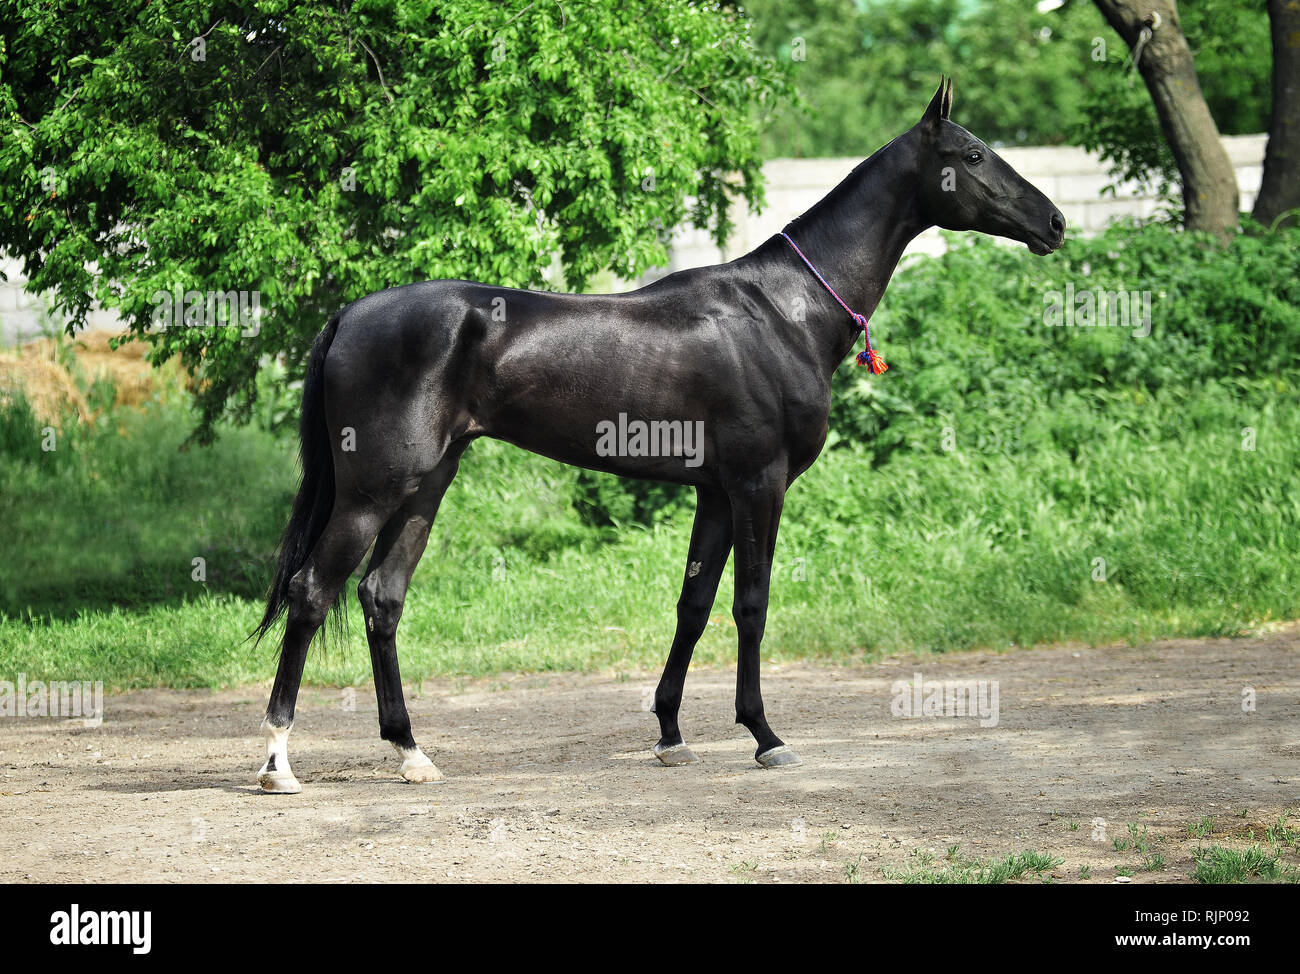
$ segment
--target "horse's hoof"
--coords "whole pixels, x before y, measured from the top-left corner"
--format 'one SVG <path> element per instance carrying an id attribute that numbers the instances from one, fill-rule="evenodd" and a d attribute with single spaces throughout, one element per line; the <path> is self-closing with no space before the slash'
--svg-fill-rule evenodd
<path id="1" fill-rule="evenodd" d="M 398 748 L 403 757 L 403 761 L 399 771 L 402 778 L 411 783 L 429 783 L 444 780 L 443 776 L 434 764 L 418 747 L 409 751 Z"/>
<path id="2" fill-rule="evenodd" d="M 262 770 L 258 776 L 258 782 L 264 792 L 274 794 L 297 794 L 301 792 L 301 785 L 291 771 L 285 770 Z"/>
<path id="3" fill-rule="evenodd" d="M 759 765 L 765 768 L 771 768 L 802 765 L 802 761 L 790 747 L 783 744 L 760 753 L 756 755 L 756 760 Z"/>
<path id="4" fill-rule="evenodd" d="M 444 780 L 443 775 L 431 761 L 428 765 L 417 765 L 409 767 L 404 765 L 400 771 L 402 778 L 411 783 L 430 783 Z"/>
<path id="5" fill-rule="evenodd" d="M 665 765 L 671 767 L 701 763 L 701 759 L 683 743 L 669 746 L 656 745 L 653 750 L 654 755 Z"/>

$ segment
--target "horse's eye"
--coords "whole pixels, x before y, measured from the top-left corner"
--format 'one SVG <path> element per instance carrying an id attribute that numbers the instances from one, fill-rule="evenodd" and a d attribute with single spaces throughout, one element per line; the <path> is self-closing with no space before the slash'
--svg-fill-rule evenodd
<path id="1" fill-rule="evenodd" d="M 978 151 L 970 151 L 966 157 L 966 161 L 971 165 L 975 165 L 982 161 L 982 154 Z"/>

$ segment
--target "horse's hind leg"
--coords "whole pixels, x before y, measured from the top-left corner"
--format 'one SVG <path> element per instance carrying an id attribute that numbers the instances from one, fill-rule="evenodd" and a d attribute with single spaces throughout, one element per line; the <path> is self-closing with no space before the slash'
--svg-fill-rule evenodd
<path id="1" fill-rule="evenodd" d="M 391 743 L 403 759 L 399 772 L 406 781 L 422 783 L 441 780 L 441 773 L 415 743 L 403 694 L 395 638 L 411 577 L 423 552 L 442 497 L 456 474 L 465 443 L 452 446 L 439 465 L 424 478 L 419 488 L 391 518 L 380 533 L 367 571 L 357 590 L 364 614 L 377 694 L 381 738 Z"/>
<path id="2" fill-rule="evenodd" d="M 661 728 L 661 738 L 654 748 L 655 755 L 665 764 L 671 766 L 695 763 L 699 760 L 683 741 L 678 724 L 678 713 L 683 693 L 685 679 L 694 648 L 704 630 L 732 544 L 732 519 L 730 505 L 725 494 L 718 489 L 699 487 L 697 491 L 697 506 L 681 595 L 677 607 L 677 627 L 667 663 L 656 692 L 654 709 Z"/>
<path id="3" fill-rule="evenodd" d="M 348 577 L 363 557 L 391 510 L 373 505 L 339 503 L 304 565 L 290 581 L 288 615 L 277 673 L 263 725 L 267 743 L 267 760 L 257 776 L 264 791 L 275 793 L 296 793 L 302 790 L 288 763 L 287 740 L 293 723 L 296 699 L 309 646 Z"/>

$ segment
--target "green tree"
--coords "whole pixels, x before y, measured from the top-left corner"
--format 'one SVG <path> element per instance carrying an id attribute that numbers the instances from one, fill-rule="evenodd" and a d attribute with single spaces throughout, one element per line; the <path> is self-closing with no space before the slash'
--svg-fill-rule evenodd
<path id="1" fill-rule="evenodd" d="M 955 77 L 960 123 L 996 145 L 1048 145 L 1071 141 L 1079 115 L 1086 109 L 1099 135 L 1131 136 L 1106 145 L 1130 145 L 1132 139 L 1147 138 L 1137 153 L 1147 159 L 1165 145 L 1149 97 L 1136 79 L 1141 99 L 1130 98 L 1124 77 L 1094 60 L 1100 36 L 1117 62 L 1128 53 L 1092 3 L 1074 0 L 1040 12 L 1030 0 L 747 0 L 743 6 L 754 16 L 756 41 L 762 50 L 790 66 L 801 101 L 781 106 L 763 137 L 766 156 L 866 155 L 899 133 L 942 72 Z M 1261 7 L 1234 0 L 1185 0 L 1180 5 L 1185 32 L 1196 59 L 1205 98 L 1223 135 L 1265 131 L 1269 110 L 1269 21 Z"/>
<path id="2" fill-rule="evenodd" d="M 1183 64 L 1184 79 L 1175 85 L 1157 84 L 1164 100 L 1169 92 L 1188 91 L 1188 77 L 1198 83 L 1214 126 L 1221 135 L 1256 133 L 1268 128 L 1270 101 L 1269 19 L 1263 10 L 1240 5 L 1236 0 L 1185 0 L 1175 9 L 1181 23 L 1168 22 L 1156 31 L 1164 30 L 1159 47 L 1142 46 L 1148 68 L 1179 27 L 1196 65 Z M 1132 51 L 1107 28 L 1092 42 L 1092 63 L 1086 77 L 1080 115 L 1069 129 L 1070 138 L 1109 161 L 1114 178 L 1142 183 L 1170 203 L 1176 202 L 1182 174 L 1142 75 L 1133 68 Z M 1065 10 L 1092 5 L 1073 0 Z M 1200 140 L 1209 145 L 1209 135 L 1192 139 L 1192 150 Z"/>
<path id="3" fill-rule="evenodd" d="M 1273 65 L 1272 90 L 1273 102 L 1261 185 L 1252 214 L 1253 218 L 1266 226 L 1295 225 L 1300 218 L 1300 0 L 1268 0 Z"/>
<path id="4" fill-rule="evenodd" d="M 1226 242 L 1238 225 L 1239 197 L 1235 174 L 1199 82 L 1190 43 L 1183 31 L 1176 0 L 1093 0 L 1110 25 L 1134 52 L 1133 60 L 1148 89 L 1165 139 L 1179 170 L 1186 229 L 1208 231 Z"/>
<path id="5" fill-rule="evenodd" d="M 373 290 L 424 279 L 462 276 L 515 286 L 538 286 L 558 253 L 568 286 L 578 288 L 603 267 L 630 278 L 665 259 L 664 231 L 687 219 L 725 239 L 729 199 L 760 203 L 761 117 L 787 89 L 782 68 L 756 51 L 743 12 L 684 0 L 373 0 L 325 5 L 269 0 L 241 4 L 180 0 L 0 0 L 0 249 L 22 259 L 31 290 L 50 295 L 74 331 L 95 302 L 118 308 L 133 330 L 152 343 L 155 362 L 178 354 L 198 380 L 199 438 L 210 438 L 217 417 L 249 415 L 259 366 L 281 354 L 296 365 L 330 312 Z M 256 291 L 262 312 L 258 324 L 151 329 L 162 293 Z"/>
<path id="6" fill-rule="evenodd" d="M 1064 141 L 1082 91 L 1081 79 L 1087 70 L 1087 40 L 1105 26 L 1097 12 L 1083 5 L 1042 15 L 1024 0 L 750 0 L 744 6 L 753 16 L 760 49 L 791 66 L 801 103 L 780 108 L 765 136 L 764 151 L 770 156 L 866 155 L 892 138 L 915 118 L 941 72 L 955 77 L 961 123 L 989 141 L 1000 144 L 1052 144 Z"/>

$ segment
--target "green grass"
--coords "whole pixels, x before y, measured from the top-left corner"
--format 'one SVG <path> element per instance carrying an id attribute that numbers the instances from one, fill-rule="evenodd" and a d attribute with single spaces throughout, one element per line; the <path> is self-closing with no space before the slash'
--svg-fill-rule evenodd
<path id="1" fill-rule="evenodd" d="M 1300 312 L 1300 232 L 1268 245 L 1246 238 L 1226 257 L 1161 229 L 1070 243 L 1056 265 L 991 245 L 966 247 L 899 272 L 878 320 L 891 371 L 883 377 L 837 376 L 831 447 L 790 490 L 776 553 L 764 656 L 769 659 L 867 660 L 887 653 L 942 652 L 1076 640 L 1099 645 L 1164 637 L 1242 635 L 1300 613 Z M 66 432 L 53 454 L 40 451 L 37 425 L 18 403 L 0 411 L 0 678 L 102 679 L 109 687 L 212 687 L 270 678 L 278 646 L 243 642 L 260 616 L 274 548 L 295 491 L 294 443 L 257 426 L 224 430 L 215 447 L 179 450 L 194 422 L 182 403 L 169 400 Z M 671 640 L 691 514 L 670 492 L 626 488 L 495 442 L 479 441 L 467 453 L 413 581 L 398 637 L 404 678 L 558 670 L 628 671 L 661 666 Z M 1171 287 L 1150 338 L 1134 338 L 1117 329 L 1044 329 L 1025 326 L 1026 309 L 1041 313 L 1043 289 L 1070 279 L 1107 287 Z M 307 681 L 352 685 L 371 679 L 363 632 L 352 584 L 347 586 L 351 639 L 309 658 Z M 695 658 L 702 664 L 735 663 L 729 569 Z M 195 558 L 203 558 L 207 580 L 194 581 Z"/>
<path id="2" fill-rule="evenodd" d="M 1232 823 L 1217 828 L 1214 819 L 1205 815 L 1197 822 L 1187 826 L 1188 836 L 1204 839 L 1210 837 L 1247 843 L 1243 846 L 1216 844 L 1198 846 L 1193 852 L 1193 879 L 1205 884 L 1270 882 L 1300 883 L 1300 867 L 1294 860 L 1300 853 L 1300 831 L 1290 822 L 1295 816 L 1294 811 L 1284 811 L 1270 824 L 1259 823 L 1239 825 Z M 1249 809 L 1243 809 L 1233 817 L 1245 820 L 1249 815 Z"/>
<path id="3" fill-rule="evenodd" d="M 1161 871 L 1167 866 L 1167 860 L 1163 853 L 1157 852 L 1144 856 L 1142 868 L 1146 871 Z"/>
<path id="4" fill-rule="evenodd" d="M 911 884 L 1002 884 L 1039 875 L 1062 864 L 1064 860 L 1028 850 L 1017 854 L 1010 854 L 999 860 L 965 859 L 954 849 L 950 848 L 944 864 L 936 864 L 932 856 L 919 851 L 914 854 L 915 862 L 904 868 L 884 867 L 882 873 L 886 880 Z"/>
<path id="5" fill-rule="evenodd" d="M 1145 855 L 1149 852 L 1151 840 L 1148 835 L 1148 831 L 1145 825 L 1140 826 L 1136 823 L 1127 823 L 1128 838 L 1116 838 L 1113 842 L 1113 846 L 1116 851 L 1134 850 L 1141 854 Z"/>
<path id="6" fill-rule="evenodd" d="M 1236 849 L 1215 845 L 1195 850 L 1193 878 L 1199 883 L 1209 884 L 1260 882 L 1274 882 L 1295 883 L 1300 882 L 1300 869 L 1283 862 L 1279 851 L 1276 847 L 1269 849 L 1256 845 L 1243 849 Z"/>
<path id="7" fill-rule="evenodd" d="M 1121 429 L 1084 447 L 1076 461 L 1052 453 L 1016 460 L 958 454 L 924 460 L 904 456 L 875 471 L 851 449 L 830 451 L 791 491 L 777 551 L 765 657 L 845 659 L 895 652 L 951 651 L 1076 639 L 1096 643 L 1174 636 L 1236 635 L 1267 621 L 1300 616 L 1300 517 L 1300 395 L 1279 392 L 1270 398 L 1275 432 L 1248 455 L 1233 448 L 1232 420 L 1178 442 L 1150 442 Z M 272 551 L 294 488 L 291 443 L 251 429 L 227 432 L 214 448 L 177 452 L 189 420 L 175 409 L 157 408 L 66 442 L 41 460 L 0 465 L 0 518 L 6 537 L 0 579 L 0 671 L 48 676 L 93 675 L 114 686 L 218 686 L 270 676 L 276 647 L 241 642 L 258 619 Z M 446 500 L 408 600 L 399 637 L 406 678 L 506 671 L 628 669 L 661 665 L 671 635 L 690 518 L 609 532 L 588 527 L 572 508 L 570 470 L 501 444 L 481 442 L 472 448 Z M 370 669 L 354 595 L 349 594 L 352 637 L 346 649 L 312 653 L 307 679 L 334 684 L 366 680 Z M 707 664 L 734 660 L 729 572 L 695 658 Z M 207 583 L 192 581 L 195 557 L 206 559 Z M 1106 559 L 1107 581 L 1092 578 L 1096 557 Z"/>
<path id="8" fill-rule="evenodd" d="M 1265 839 L 1270 843 L 1277 846 L 1287 844 L 1300 852 L 1300 831 L 1288 822 L 1289 814 L 1284 812 L 1280 814 L 1276 822 L 1272 823 L 1265 831 Z"/>

